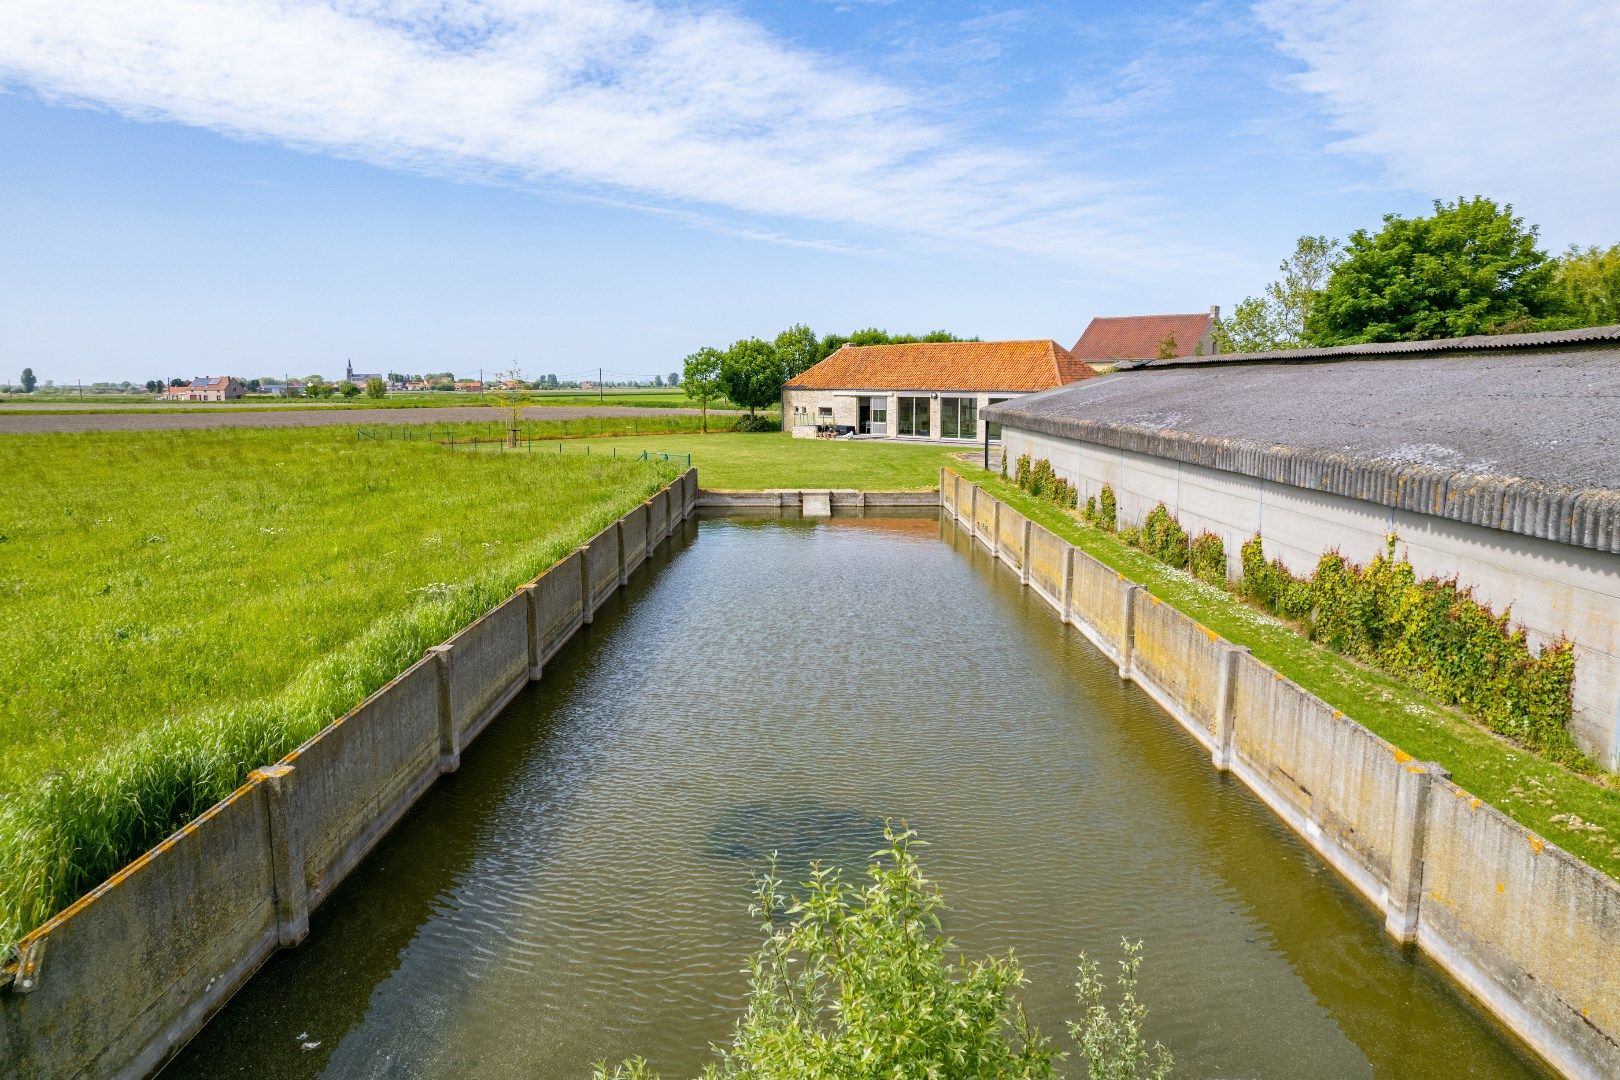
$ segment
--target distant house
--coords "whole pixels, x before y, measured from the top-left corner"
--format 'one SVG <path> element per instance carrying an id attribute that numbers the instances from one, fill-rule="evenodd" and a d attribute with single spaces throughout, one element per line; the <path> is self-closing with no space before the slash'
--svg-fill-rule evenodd
<path id="1" fill-rule="evenodd" d="M 796 437 L 839 436 L 942 440 L 972 442 L 1001 437 L 997 425 L 985 426 L 978 415 L 988 405 L 1093 377 L 1096 373 L 1059 344 L 1049 340 L 987 342 L 937 342 L 843 347 L 788 382 L 783 391 L 783 423 Z"/>
<path id="2" fill-rule="evenodd" d="M 1217 353 L 1213 332 L 1219 321 L 1219 307 L 1214 305 L 1207 313 L 1104 317 L 1094 317 L 1070 351 L 1078 358 L 1098 369 L 1121 361 L 1159 359 L 1165 346 L 1170 345 L 1176 358 Z"/>
<path id="3" fill-rule="evenodd" d="M 176 387 L 166 387 L 161 396 L 164 400 L 179 401 L 225 401 L 240 398 L 243 394 L 243 387 L 240 381 L 233 377 L 223 376 L 221 377 L 198 377 L 193 379 L 191 383 Z"/>
<path id="4" fill-rule="evenodd" d="M 476 393 L 481 393 L 484 388 L 483 383 L 478 380 L 457 380 L 455 383 L 455 390 L 459 392 Z"/>

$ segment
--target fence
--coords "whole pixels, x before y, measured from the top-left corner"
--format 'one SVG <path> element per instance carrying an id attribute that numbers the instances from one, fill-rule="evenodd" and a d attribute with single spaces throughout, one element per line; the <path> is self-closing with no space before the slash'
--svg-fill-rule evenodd
<path id="1" fill-rule="evenodd" d="M 1428 953 L 1508 1027 L 1566 1076 L 1587 1078 L 1620 1076 L 1620 885 L 1452 783 L 1444 770 L 1401 751 L 1227 641 L 947 468 L 941 473 L 941 502 L 947 516 L 1002 561 L 1118 665 L 1121 676 L 1137 683 L 1211 753 L 1213 766 L 1237 776 L 1382 912 L 1391 935 Z"/>
<path id="2" fill-rule="evenodd" d="M 310 914 L 440 774 L 457 769 L 462 751 L 573 635 L 697 506 L 697 472 L 690 470 L 427 655 L 361 704 L 275 764 L 262 769 L 224 800 L 25 938 L 0 994 L 0 1042 L 8 1077 L 142 1076 L 160 1067 L 276 948 L 296 944 L 306 935 Z"/>

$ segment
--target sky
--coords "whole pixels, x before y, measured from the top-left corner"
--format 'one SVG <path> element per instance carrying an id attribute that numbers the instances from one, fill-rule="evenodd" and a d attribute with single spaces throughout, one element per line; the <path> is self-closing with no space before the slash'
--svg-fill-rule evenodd
<path id="1" fill-rule="evenodd" d="M 382 371 L 668 374 L 693 350 L 806 322 L 821 333 L 867 327 L 1074 342 L 1091 316 L 1226 309 L 1263 287 L 1298 236 L 1376 228 L 1385 213 L 1423 214 L 1434 199 L 1481 194 L 1514 204 L 1551 249 L 1620 241 L 1620 4 L 1565 0 L 958 3 L 939 0 L 146 0 L 8 0 L 0 6 L 0 383 L 27 367 L 59 384 L 233 373 L 245 376 Z"/>

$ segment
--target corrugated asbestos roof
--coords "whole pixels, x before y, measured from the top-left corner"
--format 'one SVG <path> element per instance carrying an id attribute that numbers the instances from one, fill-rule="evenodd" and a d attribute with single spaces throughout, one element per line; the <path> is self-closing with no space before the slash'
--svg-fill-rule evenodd
<path id="1" fill-rule="evenodd" d="M 1077 357 L 1088 362 L 1108 362 L 1125 359 L 1157 358 L 1161 344 L 1167 337 L 1174 336 L 1178 357 L 1190 356 L 1201 339 L 1211 329 L 1212 313 L 1204 313 L 1108 317 L 1094 317 L 1070 351 Z"/>
<path id="2" fill-rule="evenodd" d="M 792 389 L 902 391 L 907 390 L 1036 392 L 1095 376 L 1095 371 L 1051 340 L 990 342 L 935 342 L 843 347 L 786 384 Z"/>
<path id="3" fill-rule="evenodd" d="M 995 405 L 983 414 L 1010 426 L 1144 453 L 1417 512 L 1620 554 L 1620 326 L 1576 331 L 1151 362 L 1081 385 Z"/>

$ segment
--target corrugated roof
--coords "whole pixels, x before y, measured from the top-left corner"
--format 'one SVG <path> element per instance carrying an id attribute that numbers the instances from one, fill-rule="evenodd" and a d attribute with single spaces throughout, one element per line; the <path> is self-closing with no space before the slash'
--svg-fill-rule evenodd
<path id="1" fill-rule="evenodd" d="M 1369 357 L 1404 356 L 1450 352 L 1537 348 L 1620 341 L 1620 324 L 1559 331 L 1547 331 L 1507 335 L 1478 335 L 1454 338 L 1365 344 L 1331 347 L 1244 353 L 1216 354 L 1162 360 L 1152 359 L 1141 366 L 1162 367 L 1195 364 L 1220 364 L 1266 362 L 1304 362 Z"/>
<path id="2" fill-rule="evenodd" d="M 935 342 L 843 347 L 787 383 L 791 389 L 903 391 L 907 390 L 1032 392 L 1046 390 L 1094 376 L 1096 372 L 1051 340 L 990 342 Z"/>
<path id="3" fill-rule="evenodd" d="M 983 414 L 1010 426 L 1162 457 L 1584 547 L 1620 553 L 1620 326 L 1579 331 L 1318 350 L 1145 364 L 1085 384 L 993 406 Z"/>
<path id="4" fill-rule="evenodd" d="M 1199 342 L 1211 328 L 1212 313 L 1206 312 L 1194 314 L 1173 314 L 1093 318 L 1070 352 L 1086 362 L 1109 362 L 1126 359 L 1149 359 L 1158 357 L 1160 347 L 1167 337 L 1175 337 L 1177 356 L 1190 356 Z"/>

